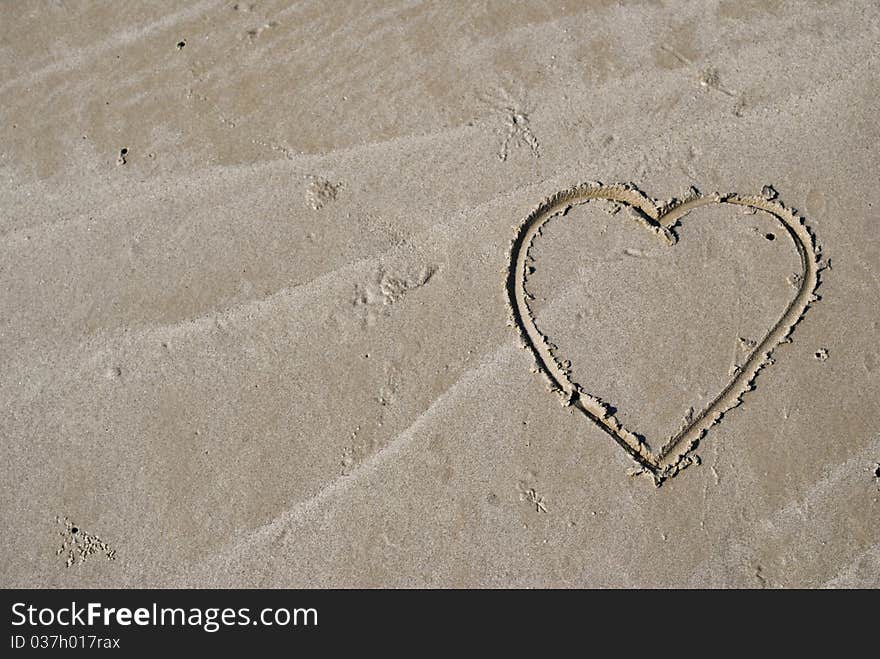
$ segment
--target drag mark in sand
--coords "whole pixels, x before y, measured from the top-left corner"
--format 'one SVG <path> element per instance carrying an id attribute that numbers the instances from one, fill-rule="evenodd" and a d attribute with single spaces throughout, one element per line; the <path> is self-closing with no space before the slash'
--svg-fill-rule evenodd
<path id="1" fill-rule="evenodd" d="M 562 404 L 576 409 L 606 432 L 634 459 L 638 466 L 630 473 L 649 475 L 657 486 L 699 459 L 691 453 L 709 429 L 721 420 L 725 413 L 741 404 L 743 394 L 754 388 L 754 382 L 761 369 L 773 362 L 772 353 L 779 344 L 788 341 L 793 330 L 811 304 L 819 299 L 815 292 L 820 282 L 819 274 L 826 266 L 811 230 L 794 209 L 787 208 L 772 195 L 756 196 L 741 196 L 736 193 L 703 195 L 693 188 L 681 199 L 661 203 L 647 196 L 632 184 L 603 184 L 594 181 L 560 191 L 546 199 L 525 218 L 512 241 L 506 283 L 511 325 L 518 329 L 523 347 L 533 354 L 536 372 L 546 377 L 550 390 L 560 395 Z M 540 236 L 544 225 L 551 219 L 565 216 L 571 207 L 586 203 L 591 200 L 606 200 L 627 208 L 635 219 L 669 246 L 674 246 L 678 240 L 675 228 L 679 220 L 694 209 L 713 204 L 728 204 L 763 211 L 774 217 L 792 239 L 800 257 L 802 269 L 797 280 L 797 292 L 779 319 L 759 341 L 755 341 L 743 363 L 733 371 L 731 380 L 704 409 L 686 416 L 680 429 L 656 452 L 652 451 L 644 438 L 622 426 L 607 403 L 592 395 L 571 378 L 570 362 L 557 356 L 557 347 L 538 328 L 528 300 L 532 299 L 526 288 L 527 277 L 535 270 L 530 250 L 536 236 Z"/>

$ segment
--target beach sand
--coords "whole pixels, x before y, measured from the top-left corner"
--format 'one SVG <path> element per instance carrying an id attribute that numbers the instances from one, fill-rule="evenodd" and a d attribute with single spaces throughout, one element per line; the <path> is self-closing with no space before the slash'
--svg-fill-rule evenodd
<path id="1" fill-rule="evenodd" d="M 670 1 L 666 2 L 138 2 L 9 2 L 0 7 L 0 494 L 4 521 L 0 583 L 3 587 L 880 587 L 880 201 L 877 110 L 880 9 L 875 2 Z M 563 208 L 524 247 L 524 272 L 516 272 L 516 239 L 530 215 L 555 193 L 588 182 L 632 184 L 644 195 L 646 207 L 597 199 Z M 816 239 L 808 245 L 767 209 L 723 203 L 733 193 L 795 210 Z M 525 317 L 553 345 L 546 365 L 517 317 L 510 282 L 523 283 Z M 664 241 L 662 202 L 700 195 L 711 202 L 679 218 Z M 675 469 L 660 473 L 652 461 L 670 437 L 692 426 L 700 442 L 675 445 Z M 615 417 L 594 419 L 578 406 L 602 399 Z M 771 333 L 787 312 L 794 328 L 788 339 Z M 632 432 L 633 447 L 613 434 L 616 423 Z M 560 372 L 562 397 L 547 389 Z"/>

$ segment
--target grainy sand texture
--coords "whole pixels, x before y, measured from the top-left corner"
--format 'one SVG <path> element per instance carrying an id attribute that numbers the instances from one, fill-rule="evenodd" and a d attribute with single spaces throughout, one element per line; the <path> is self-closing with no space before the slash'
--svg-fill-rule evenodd
<path id="1" fill-rule="evenodd" d="M 301 587 L 880 587 L 880 122 L 877 115 L 880 6 L 874 1 L 705 0 L 552 2 L 24 1 L 0 4 L 0 502 L 4 521 L 0 585 L 8 587 Z"/>

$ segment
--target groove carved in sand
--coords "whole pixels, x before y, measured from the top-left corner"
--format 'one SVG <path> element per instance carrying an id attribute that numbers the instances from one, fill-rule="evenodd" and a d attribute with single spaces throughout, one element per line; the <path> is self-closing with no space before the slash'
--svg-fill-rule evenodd
<path id="1" fill-rule="evenodd" d="M 658 203 L 630 184 L 603 184 L 592 181 L 559 192 L 546 199 L 524 219 L 512 241 L 506 282 L 511 322 L 519 331 L 523 345 L 534 355 L 536 371 L 544 375 L 551 390 L 561 397 L 563 405 L 575 408 L 613 438 L 639 464 L 634 472 L 650 475 L 657 486 L 697 460 L 692 451 L 700 440 L 728 411 L 742 403 L 742 394 L 754 388 L 755 377 L 763 367 L 773 363 L 772 352 L 780 344 L 786 341 L 811 304 L 819 299 L 815 292 L 819 285 L 819 275 L 824 266 L 813 233 L 796 211 L 767 196 L 741 196 L 735 193 L 703 195 L 693 189 L 681 199 Z M 678 242 L 675 227 L 678 221 L 693 209 L 712 204 L 729 204 L 764 211 L 776 219 L 792 238 L 800 256 L 802 271 L 797 281 L 797 292 L 779 319 L 754 346 L 742 366 L 736 369 L 731 380 L 705 408 L 688 416 L 680 429 L 657 452 L 652 452 L 642 437 L 624 427 L 605 402 L 584 390 L 581 385 L 573 381 L 569 364 L 556 355 L 556 347 L 536 326 L 534 315 L 529 305 L 530 296 L 526 289 L 527 278 L 532 268 L 532 259 L 529 253 L 535 237 L 540 235 L 544 225 L 552 218 L 565 215 L 570 208 L 591 200 L 607 200 L 628 208 L 632 216 L 670 246 Z"/>

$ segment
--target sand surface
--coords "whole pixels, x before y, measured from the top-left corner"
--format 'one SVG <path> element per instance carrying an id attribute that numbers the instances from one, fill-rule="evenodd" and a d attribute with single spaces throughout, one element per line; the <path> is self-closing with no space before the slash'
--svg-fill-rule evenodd
<path id="1" fill-rule="evenodd" d="M 875 2 L 670 1 L 664 2 L 153 2 L 4 2 L 0 8 L 0 499 L 3 517 L 1 586 L 462 586 L 765 587 L 880 586 L 880 218 L 878 85 L 880 8 Z M 559 190 L 590 181 L 632 183 L 658 203 L 692 193 L 756 195 L 798 210 L 814 234 L 821 284 L 788 341 L 773 346 L 750 391 L 684 456 L 686 467 L 656 488 L 652 477 L 626 475 L 640 465 L 601 427 L 551 392 L 510 318 L 511 241 L 528 214 Z M 769 212 L 719 203 L 693 209 L 676 224 L 677 243 L 668 245 L 628 207 L 594 199 L 548 221 L 529 247 L 531 311 L 579 390 L 603 399 L 653 452 L 730 385 L 798 294 L 803 273 L 796 238 Z"/>

